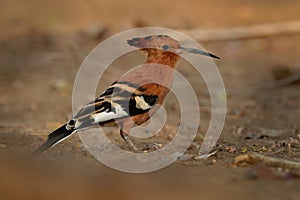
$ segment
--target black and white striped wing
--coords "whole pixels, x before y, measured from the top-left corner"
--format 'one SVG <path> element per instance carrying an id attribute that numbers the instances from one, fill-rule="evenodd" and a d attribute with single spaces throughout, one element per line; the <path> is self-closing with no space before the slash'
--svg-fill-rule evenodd
<path id="1" fill-rule="evenodd" d="M 106 91 L 101 94 L 99 98 L 83 107 L 74 118 L 75 122 L 75 129 L 84 128 L 96 124 L 104 124 L 112 121 L 116 119 L 125 118 L 144 113 L 150 110 L 157 100 L 157 96 L 149 95 L 144 95 L 144 89 L 138 85 L 132 83 L 121 81 L 123 82 L 114 82 Z"/>

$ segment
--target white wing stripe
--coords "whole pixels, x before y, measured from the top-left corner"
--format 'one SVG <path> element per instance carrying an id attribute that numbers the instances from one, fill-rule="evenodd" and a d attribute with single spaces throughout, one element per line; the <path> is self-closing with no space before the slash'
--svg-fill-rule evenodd
<path id="1" fill-rule="evenodd" d="M 135 97 L 136 107 L 138 109 L 146 110 L 150 108 L 152 107 L 145 101 L 143 96 L 137 96 Z"/>
<path id="2" fill-rule="evenodd" d="M 114 107 L 116 112 L 110 111 L 112 112 L 107 112 L 107 110 L 100 113 L 92 114 L 91 117 L 92 118 L 94 119 L 94 123 L 99 123 L 107 121 L 118 118 L 125 117 L 129 115 L 128 113 L 124 111 L 120 105 L 115 105 Z"/>

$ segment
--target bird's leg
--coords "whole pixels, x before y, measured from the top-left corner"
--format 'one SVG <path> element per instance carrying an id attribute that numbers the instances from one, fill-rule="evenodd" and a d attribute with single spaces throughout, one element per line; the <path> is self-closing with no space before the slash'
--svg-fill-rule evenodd
<path id="1" fill-rule="evenodd" d="M 153 151 L 155 151 L 162 147 L 162 145 L 157 143 L 149 143 L 151 144 L 146 144 L 143 149 L 143 151 L 155 150 Z M 156 104 L 150 109 L 149 113 L 149 117 L 153 115 L 160 107 L 160 104 Z M 150 118 L 149 120 L 151 120 Z"/>
<path id="2" fill-rule="evenodd" d="M 136 152 L 144 152 L 144 151 L 148 152 L 150 150 L 154 150 L 154 151 L 159 149 L 160 147 L 161 149 L 161 145 L 156 143 L 148 144 L 144 145 L 144 147 L 142 148 L 138 148 L 130 139 L 129 133 L 133 123 L 130 118 L 129 120 L 125 120 L 120 128 L 120 134 L 121 136 L 128 145 Z"/>
<path id="3" fill-rule="evenodd" d="M 136 152 L 145 151 L 149 151 L 150 149 L 157 150 L 162 147 L 161 146 L 161 145 L 156 143 L 148 144 L 147 144 L 141 149 L 140 149 L 130 140 L 129 135 L 130 134 L 126 133 L 121 129 L 120 130 L 120 134 L 121 136 L 128 145 Z"/>
<path id="4" fill-rule="evenodd" d="M 139 150 L 134 143 L 130 140 L 129 136 L 129 132 L 132 126 L 132 124 L 131 120 L 129 121 L 125 121 L 120 129 L 120 134 L 121 136 L 124 140 L 134 151 L 138 152 Z"/>
<path id="5" fill-rule="evenodd" d="M 130 139 L 128 134 L 126 133 L 121 129 L 120 130 L 120 134 L 121 136 L 124 140 L 134 151 L 138 152 L 139 150 L 135 145 Z"/>

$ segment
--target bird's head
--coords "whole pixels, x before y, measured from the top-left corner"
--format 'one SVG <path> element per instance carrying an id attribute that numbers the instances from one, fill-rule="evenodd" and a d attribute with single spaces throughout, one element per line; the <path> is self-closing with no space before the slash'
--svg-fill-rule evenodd
<path id="1" fill-rule="evenodd" d="M 177 54 L 188 53 L 199 54 L 219 59 L 219 57 L 213 54 L 197 49 L 191 48 L 187 48 L 180 45 L 178 41 L 167 35 L 153 35 L 151 36 L 142 37 L 138 38 L 134 38 L 129 40 L 127 40 L 127 44 L 141 49 L 157 49 L 168 52 L 172 52 Z"/>

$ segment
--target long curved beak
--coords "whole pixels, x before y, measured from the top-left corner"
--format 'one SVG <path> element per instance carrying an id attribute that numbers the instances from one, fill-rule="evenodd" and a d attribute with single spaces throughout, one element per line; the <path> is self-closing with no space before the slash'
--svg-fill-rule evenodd
<path id="1" fill-rule="evenodd" d="M 192 48 L 188 48 L 180 46 L 179 48 L 181 52 L 182 53 L 187 52 L 185 53 L 190 53 L 199 54 L 207 56 L 218 59 L 219 59 L 221 58 L 213 54 L 197 49 Z"/>

